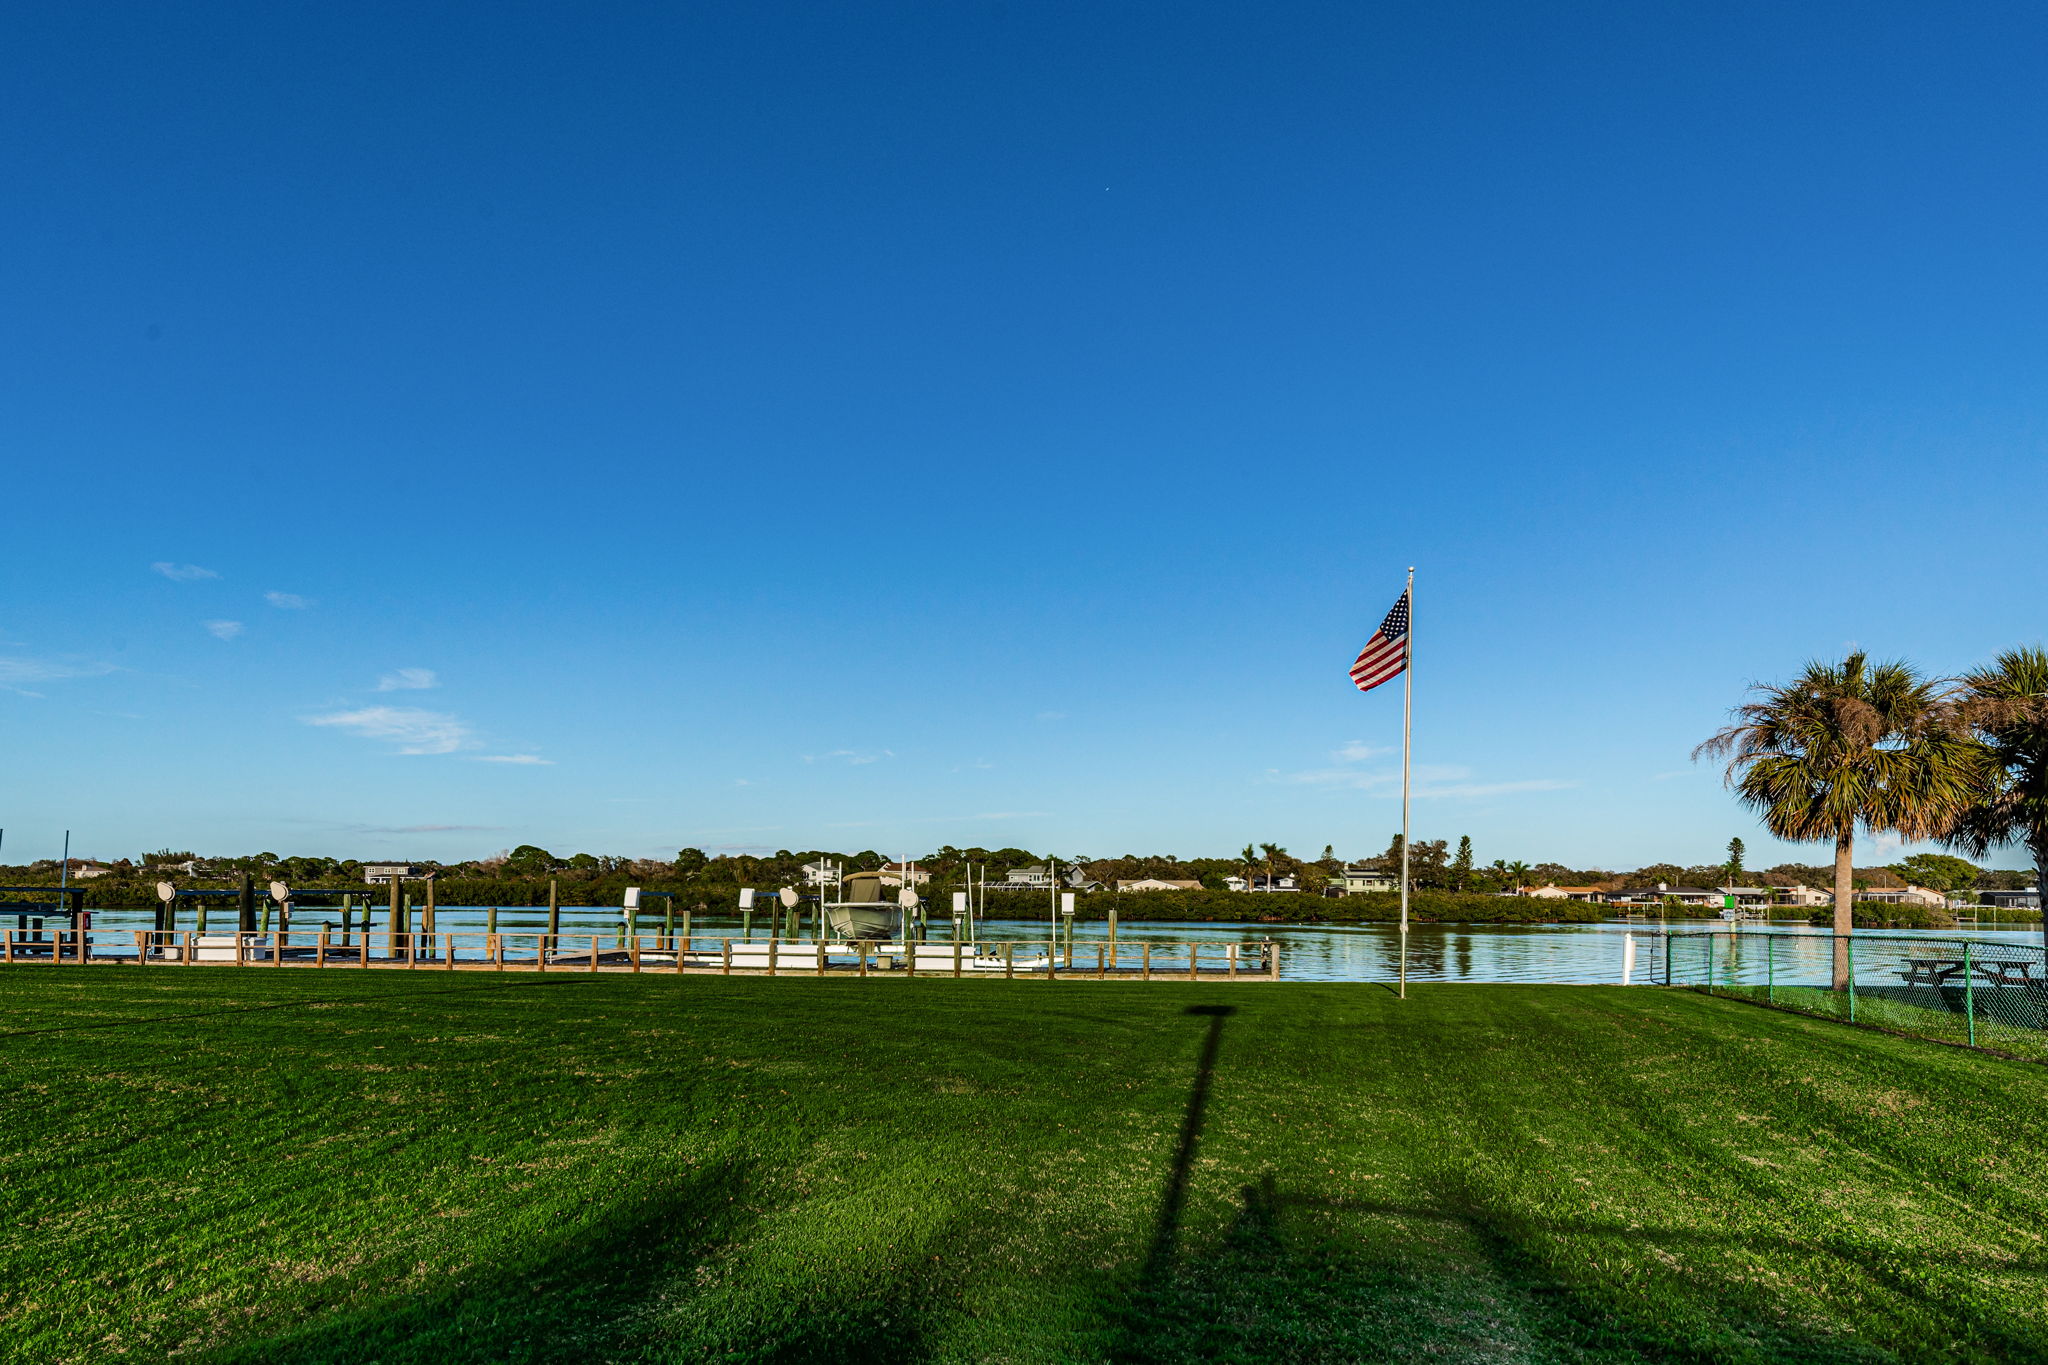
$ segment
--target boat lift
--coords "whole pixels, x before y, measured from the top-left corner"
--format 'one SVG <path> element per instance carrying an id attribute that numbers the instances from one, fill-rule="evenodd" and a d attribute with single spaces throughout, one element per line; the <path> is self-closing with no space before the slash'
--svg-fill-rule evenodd
<path id="1" fill-rule="evenodd" d="M 28 886 L 0 888 L 0 926 L 10 931 L 6 953 L 10 959 L 21 957 L 47 957 L 60 962 L 70 956 L 82 961 L 89 947 L 90 913 L 83 907 L 84 886 Z M 17 895 L 38 897 L 33 900 L 14 900 Z"/>

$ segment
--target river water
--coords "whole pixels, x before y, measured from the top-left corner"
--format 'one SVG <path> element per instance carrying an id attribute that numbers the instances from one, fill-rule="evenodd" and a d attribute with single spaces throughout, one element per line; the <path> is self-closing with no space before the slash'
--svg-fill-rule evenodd
<path id="1" fill-rule="evenodd" d="M 1621 984 L 1629 937 L 1635 938 L 1633 985 L 1662 979 L 1664 927 L 1652 923 L 1517 926 L 1417 924 L 1409 934 L 1408 979 L 1417 982 Z M 1271 940 L 1279 946 L 1283 980 L 1389 982 L 1399 972 L 1400 934 L 1394 925 L 1306 926 L 1125 921 L 1118 929 L 1119 961 L 1133 967 L 1144 944 L 1153 944 L 1157 965 L 1170 971 L 1173 956 L 1163 945 L 1195 943 L 1220 945 Z M 1858 930 L 1857 938 L 1959 939 L 2037 947 L 2043 942 L 2038 924 L 2017 928 L 1969 928 L 1946 931 Z M 457 946 L 459 958 L 481 957 L 488 912 L 480 907 L 441 907 L 436 928 L 466 936 Z M 693 919 L 692 934 L 700 945 L 715 952 L 720 938 L 768 937 L 766 912 L 745 923 L 733 914 Z M 565 938 L 600 933 L 607 947 L 624 926 L 617 908 L 563 907 L 560 926 Z M 150 928 L 149 912 L 96 911 L 94 936 L 101 951 L 121 952 L 122 931 Z M 1044 943 L 1050 934 L 1046 920 L 981 922 L 976 937 L 984 943 Z M 506 907 L 497 912 L 496 927 L 507 935 L 533 935 L 546 928 L 546 908 Z M 1107 934 L 1102 921 L 1083 921 L 1073 931 L 1075 967 L 1091 968 Z M 1667 927 L 1672 935 L 1718 934 L 1725 943 L 1731 928 L 1716 921 L 1676 921 Z M 293 927 L 308 932 L 339 921 L 339 911 L 302 909 Z M 644 909 L 637 924 L 643 937 L 661 932 L 662 915 Z M 215 933 L 232 930 L 232 912 L 214 908 L 210 924 Z M 926 937 L 950 942 L 950 925 L 935 918 Z M 1823 930 L 1777 925 L 1775 933 L 1826 936 Z M 1203 952 L 1204 965 L 1219 965 L 1222 958 Z M 189 909 L 178 927 L 196 928 Z M 377 931 L 383 933 L 384 912 L 377 911 Z"/>

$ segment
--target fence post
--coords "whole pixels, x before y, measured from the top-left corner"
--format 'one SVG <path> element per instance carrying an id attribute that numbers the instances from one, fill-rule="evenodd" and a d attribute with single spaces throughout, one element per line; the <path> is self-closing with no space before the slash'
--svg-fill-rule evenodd
<path id="1" fill-rule="evenodd" d="M 1189 980 L 1198 980 L 1198 963 L 1199 941 L 1189 943 Z"/>
<path id="2" fill-rule="evenodd" d="M 1775 999 L 1774 948 L 1774 939 L 1766 934 L 1767 968 L 1767 1003 L 1774 1003 Z"/>
<path id="3" fill-rule="evenodd" d="M 1965 1006 L 1967 1022 L 1967 1040 L 1969 1046 L 1974 1047 L 1976 1042 L 1973 984 L 1973 964 L 1972 945 L 1966 940 L 1963 946 L 1963 965 Z"/>
<path id="4" fill-rule="evenodd" d="M 1142 945 L 1141 962 L 1141 979 L 1150 981 L 1151 977 L 1151 944 L 1149 940 Z"/>
<path id="5" fill-rule="evenodd" d="M 731 969 L 731 939 L 722 939 L 722 948 L 721 975 L 730 975 Z"/>
<path id="6" fill-rule="evenodd" d="M 599 944 L 600 935 L 593 933 L 590 937 L 590 947 L 589 972 L 594 973 L 598 970 Z"/>
<path id="7" fill-rule="evenodd" d="M 1712 994 L 1715 988 L 1714 984 L 1717 949 L 1716 945 L 1717 937 L 1710 930 L 1708 934 L 1708 961 L 1704 981 L 1706 992 Z"/>
<path id="8" fill-rule="evenodd" d="M 1853 935 L 1844 936 L 1843 944 L 1847 968 L 1849 1021 L 1853 1024 L 1856 1020 L 1857 1006 L 1855 965 L 1854 960 Z"/>
<path id="9" fill-rule="evenodd" d="M 1667 986 L 1673 985 L 1672 970 L 1671 936 L 1667 932 L 1663 934 L 1665 963 L 1664 982 Z"/>
<path id="10" fill-rule="evenodd" d="M 1004 967 L 1006 980 L 1014 978 L 1014 943 L 1004 943 Z"/>

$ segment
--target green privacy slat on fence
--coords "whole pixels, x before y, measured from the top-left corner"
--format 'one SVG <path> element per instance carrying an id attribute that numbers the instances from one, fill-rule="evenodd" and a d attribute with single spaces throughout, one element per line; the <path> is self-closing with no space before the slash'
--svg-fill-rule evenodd
<path id="1" fill-rule="evenodd" d="M 1823 1017 L 1870 1025 L 1928 1038 L 2048 1058 L 2048 956 L 2040 945 L 1947 938 L 1854 934 L 1845 946 L 1850 989 L 1833 989 L 1834 936 L 1750 930 L 1672 934 L 1666 941 L 1667 982 Z"/>

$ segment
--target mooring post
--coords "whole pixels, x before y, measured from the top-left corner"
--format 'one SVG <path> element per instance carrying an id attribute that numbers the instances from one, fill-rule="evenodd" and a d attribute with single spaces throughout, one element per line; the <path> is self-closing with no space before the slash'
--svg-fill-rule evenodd
<path id="1" fill-rule="evenodd" d="M 251 874 L 244 872 L 241 877 L 238 899 L 238 930 L 243 933 L 257 933 L 256 905 Z"/>
<path id="2" fill-rule="evenodd" d="M 1849 1022 L 1856 1022 L 1857 1006 L 1854 957 L 1853 936 L 1844 936 L 1843 943 L 1847 972 Z"/>
<path id="3" fill-rule="evenodd" d="M 551 877 L 549 884 L 549 900 L 548 904 L 547 941 L 543 948 L 550 949 L 555 947 L 559 930 L 560 910 L 557 881 Z"/>
<path id="4" fill-rule="evenodd" d="M 428 937 L 430 954 L 434 949 L 434 936 L 437 931 L 437 906 L 434 876 L 430 875 L 426 880 L 425 902 L 422 921 L 422 929 Z"/>

